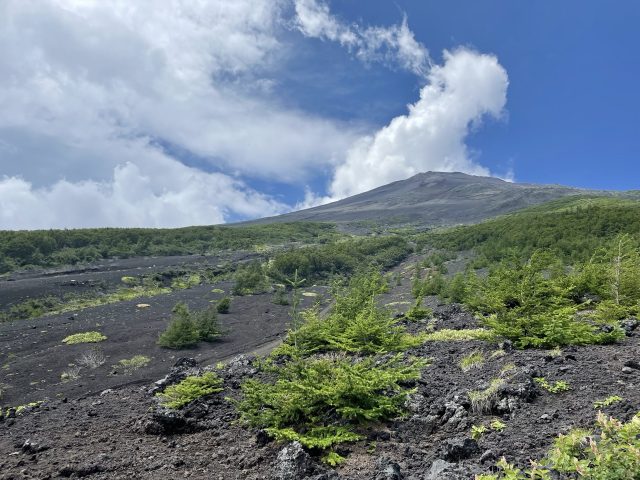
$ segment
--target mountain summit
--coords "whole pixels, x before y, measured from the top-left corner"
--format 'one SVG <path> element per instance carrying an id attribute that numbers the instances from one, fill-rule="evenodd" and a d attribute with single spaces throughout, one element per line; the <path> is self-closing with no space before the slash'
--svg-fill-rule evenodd
<path id="1" fill-rule="evenodd" d="M 250 223 L 262 223 L 304 221 L 319 221 L 343 223 L 370 221 L 387 225 L 397 225 L 410 224 L 422 226 L 439 226 L 472 223 L 569 195 L 604 193 L 556 185 L 543 185 L 512 183 L 497 178 L 476 176 L 461 173 L 427 172 L 418 174 L 408 179 L 394 182 L 363 193 L 328 204 L 278 216 L 261 219 Z"/>

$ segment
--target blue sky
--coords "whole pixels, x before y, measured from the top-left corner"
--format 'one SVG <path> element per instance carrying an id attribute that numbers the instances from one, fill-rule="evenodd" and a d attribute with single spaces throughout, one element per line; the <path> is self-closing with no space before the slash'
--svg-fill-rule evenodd
<path id="1" fill-rule="evenodd" d="M 102 226 L 173 226 L 219 223 L 276 214 L 341 198 L 426 170 L 462 171 L 537 183 L 553 183 L 602 189 L 639 189 L 640 95 L 636 86 L 640 70 L 640 3 L 629 0 L 613 2 L 414 1 L 340 0 L 213 0 L 200 5 L 184 0 L 159 5 L 153 2 L 54 0 L 38 2 L 7 0 L 0 9 L 0 125 L 0 229 Z"/>
<path id="2" fill-rule="evenodd" d="M 469 138 L 468 144 L 479 151 L 481 163 L 500 173 L 512 167 L 517 182 L 556 183 L 592 188 L 619 189 L 640 189 L 640 91 L 637 86 L 640 75 L 640 3 L 632 1 L 606 3 L 599 1 L 553 1 L 515 2 L 507 0 L 475 1 L 453 0 L 445 2 L 423 1 L 370 1 L 365 10 L 359 0 L 331 2 L 333 12 L 349 20 L 359 20 L 368 24 L 386 24 L 400 21 L 405 12 L 416 38 L 428 47 L 434 59 L 440 61 L 442 51 L 462 45 L 496 55 L 509 74 L 507 106 L 508 118 L 503 121 L 491 121 Z M 330 115 L 358 117 L 381 124 L 404 111 L 404 105 L 415 101 L 419 83 L 414 76 L 401 71 L 366 67 L 354 61 L 336 44 L 323 44 L 314 48 L 314 54 L 320 53 L 328 68 L 349 72 L 350 85 L 347 95 L 326 91 L 322 97 L 300 85 L 299 98 L 304 107 L 325 109 Z M 325 68 L 310 67 L 319 75 L 324 75 Z"/>

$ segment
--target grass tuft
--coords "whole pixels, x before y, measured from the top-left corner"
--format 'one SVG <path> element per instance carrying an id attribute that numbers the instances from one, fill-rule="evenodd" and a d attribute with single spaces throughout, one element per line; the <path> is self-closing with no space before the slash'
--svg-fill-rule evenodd
<path id="1" fill-rule="evenodd" d="M 469 392 L 469 399 L 471 403 L 471 408 L 474 413 L 488 413 L 492 411 L 500 388 L 504 386 L 505 380 L 501 378 L 495 378 L 490 383 L 489 387 L 483 390 L 478 390 Z"/>
<path id="2" fill-rule="evenodd" d="M 486 341 L 493 341 L 497 337 L 489 330 L 480 328 L 478 329 L 460 329 L 462 330 L 444 329 L 438 330 L 421 337 L 425 341 L 436 341 L 440 342 L 453 341 L 471 341 L 475 340 Z"/>
<path id="3" fill-rule="evenodd" d="M 95 331 L 90 331 L 88 332 L 78 333 L 70 335 L 63 339 L 63 343 L 69 345 L 85 343 L 97 343 L 103 341 L 107 339 L 107 337 L 99 332 Z"/>
<path id="4" fill-rule="evenodd" d="M 459 365 L 463 372 L 467 372 L 473 369 L 480 368 L 484 363 L 484 356 L 482 352 L 478 351 L 475 351 L 462 358 Z"/>

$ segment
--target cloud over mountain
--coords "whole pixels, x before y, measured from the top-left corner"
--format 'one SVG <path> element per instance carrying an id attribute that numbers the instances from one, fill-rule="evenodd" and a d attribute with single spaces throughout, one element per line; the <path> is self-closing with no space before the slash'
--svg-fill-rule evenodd
<path id="1" fill-rule="evenodd" d="M 448 54 L 444 65 L 432 67 L 427 48 L 417 41 L 406 20 L 390 26 L 371 26 L 345 22 L 332 14 L 327 3 L 311 0 L 225 0 L 164 2 L 115 0 L 96 1 L 48 0 L 37 2 L 8 0 L 0 4 L 0 105 L 0 228 L 35 228 L 121 225 L 170 226 L 217 223 L 287 211 L 296 200 L 262 192 L 256 186 L 275 182 L 299 186 L 323 178 L 328 190 L 308 194 L 315 203 L 318 197 L 337 198 L 426 168 L 487 173 L 467 152 L 463 142 L 469 128 L 486 115 L 498 115 L 503 108 L 507 77 L 495 58 L 463 50 Z M 398 117 L 377 131 L 374 125 L 365 136 L 360 126 L 299 108 L 274 92 L 289 58 L 296 55 L 296 40 L 336 42 L 370 67 L 380 64 L 416 73 L 419 82 L 428 82 L 407 116 Z"/>

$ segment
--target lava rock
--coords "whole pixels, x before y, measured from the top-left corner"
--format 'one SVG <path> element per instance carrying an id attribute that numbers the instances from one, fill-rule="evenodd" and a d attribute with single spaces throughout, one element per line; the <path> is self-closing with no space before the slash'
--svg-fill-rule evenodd
<path id="1" fill-rule="evenodd" d="M 188 357 L 180 357 L 175 363 L 173 366 L 173 370 L 174 369 L 184 370 L 190 368 L 194 368 L 197 366 L 197 362 L 195 359 Z"/>
<path id="2" fill-rule="evenodd" d="M 455 438 L 444 441 L 443 447 L 444 459 L 451 461 L 459 461 L 471 457 L 479 452 L 479 448 L 477 442 L 470 438 Z"/>
<path id="3" fill-rule="evenodd" d="M 629 317 L 631 318 L 624 319 L 620 321 L 620 325 L 623 329 L 626 336 L 632 336 L 634 331 L 640 326 L 640 321 L 634 317 Z"/>
<path id="4" fill-rule="evenodd" d="M 297 480 L 304 477 L 311 467 L 311 458 L 304 450 L 302 446 L 299 442 L 295 441 L 286 446 L 279 452 L 277 457 L 276 478 L 279 480 Z"/>
<path id="5" fill-rule="evenodd" d="M 41 445 L 28 439 L 27 439 L 21 447 L 22 452 L 26 454 L 35 454 L 43 451 L 48 449 L 49 447 Z"/>
<path id="6" fill-rule="evenodd" d="M 168 374 L 163 378 L 155 382 L 148 393 L 151 395 L 155 395 L 156 393 L 164 391 L 166 387 L 180 382 L 190 375 L 198 375 L 202 372 L 197 367 L 197 362 L 194 358 L 181 357 L 176 362 Z"/>
<path id="7" fill-rule="evenodd" d="M 255 360 L 255 356 L 244 355 L 240 355 L 235 357 L 229 362 L 221 373 L 227 380 L 239 380 L 254 376 L 257 372 L 257 370 L 253 365 L 253 361 Z"/>
<path id="8" fill-rule="evenodd" d="M 164 435 L 190 433 L 197 431 L 199 428 L 195 419 L 185 417 L 182 412 L 161 408 L 151 414 L 150 418 L 144 423 L 142 429 L 145 433 L 153 435 Z"/>
<path id="9" fill-rule="evenodd" d="M 487 462 L 494 462 L 496 459 L 496 455 L 491 450 L 487 450 L 481 455 L 480 459 L 480 463 L 483 464 Z"/>
<path id="10" fill-rule="evenodd" d="M 93 475 L 97 473 L 104 472 L 105 468 L 99 464 L 85 464 L 81 465 L 68 465 L 64 467 L 59 471 L 59 475 L 63 477 L 83 477 Z"/>
<path id="11" fill-rule="evenodd" d="M 404 477 L 398 464 L 384 457 L 379 459 L 377 463 L 377 468 L 375 478 L 375 480 L 403 480 Z"/>
<path id="12" fill-rule="evenodd" d="M 425 480 L 439 480 L 442 474 L 453 467 L 455 465 L 442 459 L 436 459 L 432 464 L 428 475 Z"/>
<path id="13" fill-rule="evenodd" d="M 633 360 L 629 360 L 624 363 L 624 366 L 632 369 L 639 370 L 640 370 L 640 362 Z"/>

